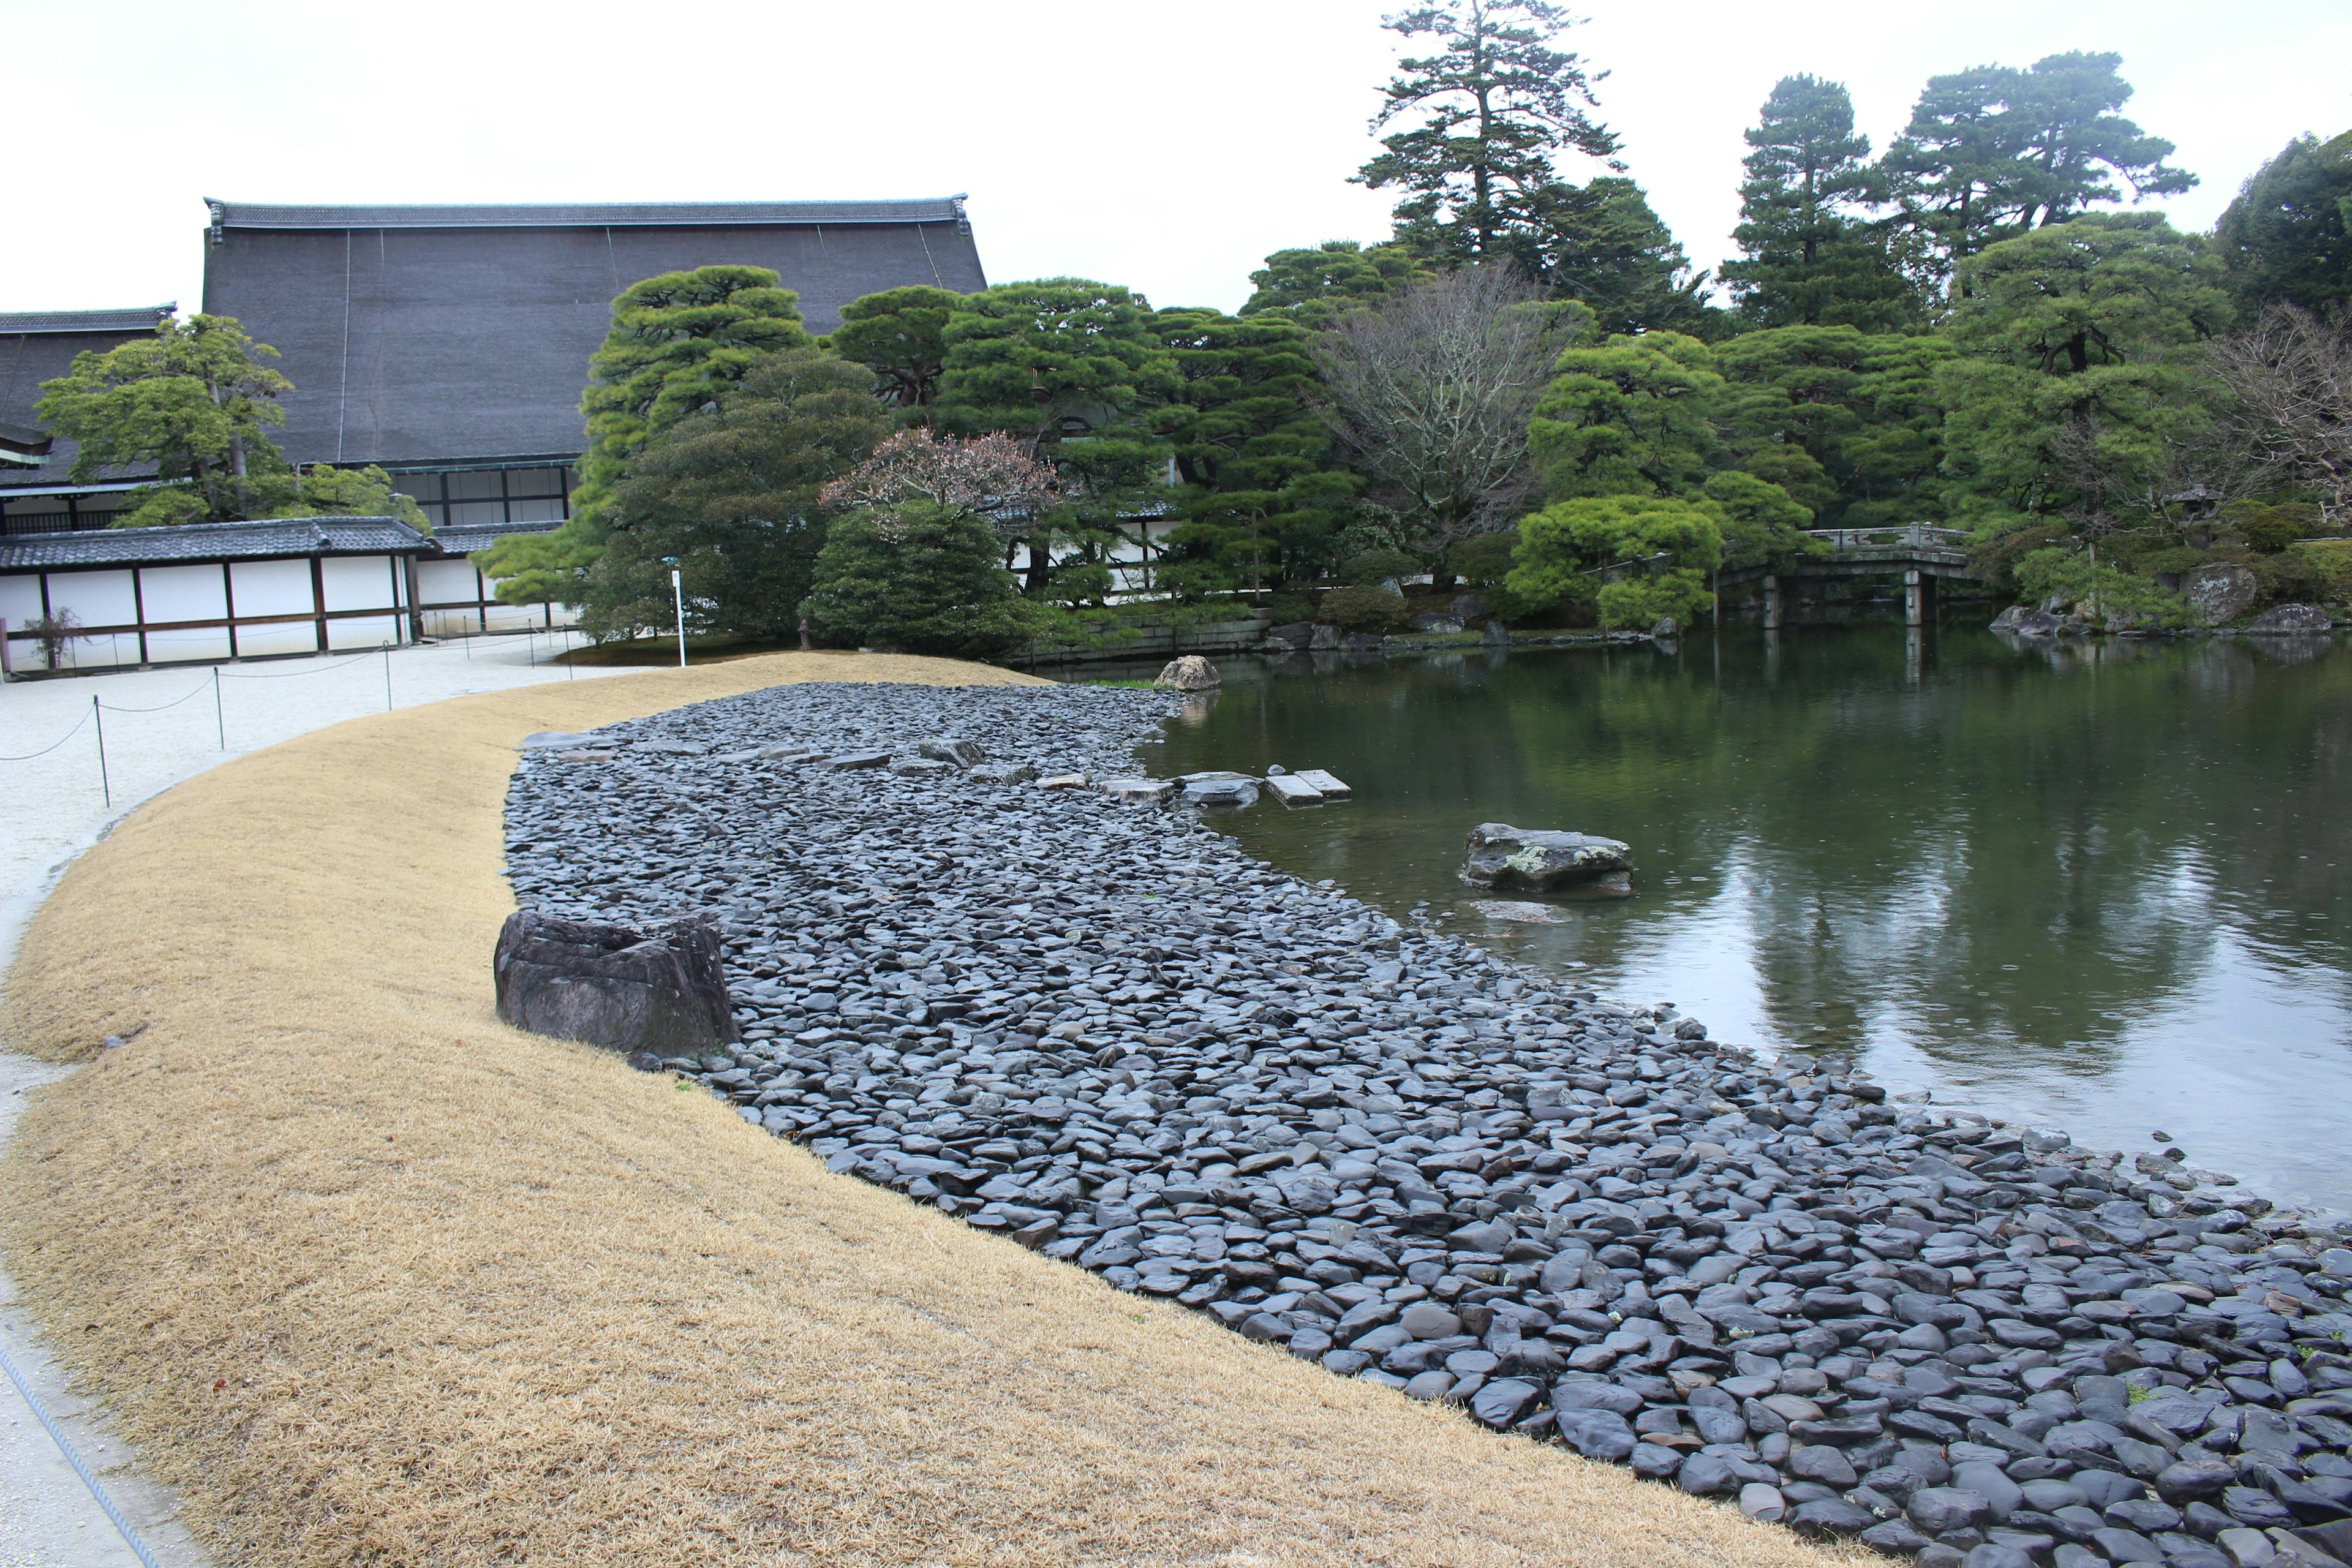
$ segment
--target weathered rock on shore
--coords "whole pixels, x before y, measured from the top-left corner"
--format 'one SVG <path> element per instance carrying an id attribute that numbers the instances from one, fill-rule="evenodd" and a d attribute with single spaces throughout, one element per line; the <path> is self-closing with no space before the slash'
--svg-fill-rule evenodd
<path id="1" fill-rule="evenodd" d="M 1619 894 L 1631 892 L 1631 847 L 1621 841 L 1571 832 L 1524 829 L 1499 823 L 1483 823 L 1469 830 L 1460 879 L 1480 889 L 1548 892 L 1580 890 Z"/>
<path id="2" fill-rule="evenodd" d="M 496 1004 L 501 1019 L 532 1032 L 658 1058 L 702 1051 L 739 1040 L 721 964 L 719 933 L 709 921 L 691 918 L 667 922 L 650 931 L 555 917 L 521 910 L 504 921 L 493 957 Z"/>
<path id="3" fill-rule="evenodd" d="M 722 922 L 742 1045 L 670 1064 L 830 1163 L 1091 1269 L 1123 1289 L 1171 1298 L 1344 1374 L 1454 1404 L 1487 1426 L 1553 1440 L 1807 1532 L 1849 1535 L 1936 1566 L 2150 1561 L 2202 1568 L 2325 1551 L 2352 1510 L 2352 1365 L 2342 1239 L 2179 1163 L 2079 1151 L 2061 1133 L 1898 1106 L 1843 1061 L 1764 1063 L 1664 1007 L 1623 1007 L 1256 864 L 1187 811 L 949 773 L 923 778 L 737 758 L 763 747 L 907 754 L 922 735 L 962 731 L 1040 773 L 1119 776 L 1177 698 L 1122 689 L 793 687 L 690 708 L 605 732 L 609 762 L 526 754 L 509 800 L 509 870 L 524 905 L 573 918 L 636 922 L 702 910 Z"/>

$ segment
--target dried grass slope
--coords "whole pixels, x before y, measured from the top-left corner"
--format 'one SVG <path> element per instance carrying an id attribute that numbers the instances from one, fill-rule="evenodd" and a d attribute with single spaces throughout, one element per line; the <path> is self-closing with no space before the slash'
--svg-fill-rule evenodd
<path id="1" fill-rule="evenodd" d="M 1136 1563 L 1795 1565 L 1831 1556 L 1719 1508 L 1329 1374 L 843 1176 L 709 1100 L 595 1051 L 505 1029 L 491 1014 L 488 952 L 511 900 L 499 875 L 501 801 L 520 735 L 595 725 L 772 683 L 805 679 L 1022 681 L 1004 671 L 919 659 L 782 655 L 719 666 L 477 696 L 339 725 L 207 773 L 152 802 L 70 869 L 29 931 L 0 1016 L 9 1043 L 57 1060 L 89 1057 L 107 1032 L 143 1031 L 40 1096 L 7 1155 L 0 1221 L 7 1258 L 61 1352 L 110 1404 L 224 1563 L 259 1564 Z"/>

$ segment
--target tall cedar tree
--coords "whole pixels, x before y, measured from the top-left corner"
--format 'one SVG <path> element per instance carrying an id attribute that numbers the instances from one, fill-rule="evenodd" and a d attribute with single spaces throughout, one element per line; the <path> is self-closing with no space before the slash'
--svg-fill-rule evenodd
<path id="1" fill-rule="evenodd" d="M 1848 324 L 1876 331 L 1899 326 L 1913 315 L 1909 284 L 1886 256 L 1884 243 L 1856 210 L 1870 197 L 1870 139 L 1854 132 L 1852 102 L 1843 85 L 1800 74 L 1780 79 L 1761 109 L 1759 123 L 1744 134 L 1751 151 L 1745 160 L 1741 222 L 1733 233 L 1746 258 L 1723 268 L 1745 321 L 1757 327 Z"/>
<path id="2" fill-rule="evenodd" d="M 778 273 L 760 267 L 721 265 L 665 274 L 633 284 L 612 302 L 612 323 L 604 343 L 591 357 L 582 406 L 590 445 L 578 464 L 582 480 L 572 495 L 572 514 L 551 533 L 510 535 L 475 557 L 486 575 L 500 578 L 499 598 L 517 605 L 567 598 L 600 555 L 608 524 L 604 512 L 633 457 L 652 437 L 709 404 L 770 354 L 810 344 L 793 290 L 778 288 Z"/>
<path id="3" fill-rule="evenodd" d="M 79 444 L 70 478 L 90 483 L 104 470 L 154 465 L 162 481 L 188 481 L 208 519 L 227 520 L 254 516 L 252 477 L 257 470 L 286 468 L 265 431 L 285 420 L 276 400 L 293 384 L 259 361 L 278 357 L 275 348 L 253 342 L 234 318 L 200 314 L 184 321 L 165 321 L 152 336 L 77 355 L 68 375 L 43 383 L 36 414 L 57 434 Z"/>
<path id="4" fill-rule="evenodd" d="M 1152 415 L 1172 402 L 1181 385 L 1172 357 L 1158 339 L 1149 301 L 1123 288 L 1079 279 L 1059 278 L 1003 285 L 963 298 L 944 329 L 946 348 L 940 395 L 943 419 L 956 429 L 997 429 L 1020 437 L 1038 459 L 1051 462 L 1065 474 L 1065 500 L 1030 521 L 1026 591 L 1041 599 L 1049 592 L 1056 535 L 1073 542 L 1085 565 L 1098 569 L 1121 514 L 1138 510 L 1154 470 L 1164 466 L 1165 444 L 1155 432 Z M 1099 584 L 1106 574 L 1091 569 L 1087 579 Z"/>
<path id="5" fill-rule="evenodd" d="M 2120 55 L 2071 52 L 2046 57 L 2024 71 L 1992 65 L 1929 79 L 1907 127 L 1881 161 L 1879 174 L 1900 216 L 1924 282 L 1940 286 L 1960 262 L 2003 239 L 2080 215 L 2095 204 L 2121 201 L 2126 185 L 2134 201 L 2185 192 L 2197 177 L 2163 162 L 2176 148 L 2116 113 L 2133 93 L 2119 73 Z"/>
<path id="6" fill-rule="evenodd" d="M 2222 216 L 2214 233 L 2217 247 L 2230 270 L 2231 286 L 2242 313 L 2250 319 L 2266 305 L 2286 304 L 2318 312 L 2352 300 L 2352 131 L 2323 143 L 2308 134 L 2294 141 L 2249 179 Z"/>
<path id="7" fill-rule="evenodd" d="M 1458 262 L 1511 258 L 1528 267 L 1550 230 L 1545 210 L 1561 183 L 1553 158 L 1564 149 L 1613 161 L 1619 141 L 1587 111 L 1598 106 L 1580 57 L 1550 46 L 1572 21 L 1565 9 L 1540 0 L 1444 0 L 1387 17 L 1384 26 L 1408 38 L 1433 37 L 1441 45 L 1438 54 L 1402 59 L 1370 127 L 1377 132 L 1404 119 L 1413 122 L 1381 138 L 1385 152 L 1367 163 L 1353 179 L 1372 189 L 1397 188 L 1403 195 L 1394 210 L 1399 237 L 1427 254 Z"/>
<path id="8" fill-rule="evenodd" d="M 605 549 L 586 579 L 583 625 L 598 638 L 634 637 L 669 625 L 673 604 L 667 573 L 673 558 L 682 574 L 688 626 L 699 634 L 775 639 L 792 635 L 825 533 L 819 505 L 824 487 L 853 469 L 892 429 L 892 414 L 875 395 L 876 378 L 869 369 L 808 346 L 769 355 L 699 410 L 670 425 L 635 453 L 608 505 Z"/>
<path id="9" fill-rule="evenodd" d="M 1358 481 L 1339 469 L 1333 434 L 1311 405 L 1317 383 L 1309 334 L 1280 308 L 1237 319 L 1206 308 L 1159 311 L 1155 325 L 1182 379 L 1180 417 L 1170 434 L 1181 480 L 1183 520 L 1173 531 L 1160 582 L 1188 596 L 1222 589 L 1262 586 L 1319 574 L 1328 565 L 1329 545 Z"/>
<path id="10" fill-rule="evenodd" d="M 882 378 L 883 399 L 918 422 L 929 423 L 944 368 L 946 324 L 963 297 L 945 289 L 917 285 L 885 290 L 860 298 L 842 308 L 842 324 L 824 341 L 833 353 L 867 366 Z"/>

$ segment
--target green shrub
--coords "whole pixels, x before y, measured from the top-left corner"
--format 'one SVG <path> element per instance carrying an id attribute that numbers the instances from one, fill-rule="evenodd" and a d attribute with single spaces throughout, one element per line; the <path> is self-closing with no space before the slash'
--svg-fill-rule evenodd
<path id="1" fill-rule="evenodd" d="M 2298 548 L 2255 558 L 2250 564 L 2259 586 L 2258 604 L 2264 606 L 2288 603 L 2316 603 L 2328 596 L 2330 580 L 2322 560 Z"/>
<path id="2" fill-rule="evenodd" d="M 1447 552 L 1446 565 L 1451 572 L 1475 588 L 1487 591 L 1502 582 L 1512 567 L 1514 551 L 1519 539 L 1517 526 L 1503 531 L 1475 535 L 1455 543 Z"/>
<path id="3" fill-rule="evenodd" d="M 1391 632 L 1403 626 L 1409 616 L 1404 600 L 1386 590 L 1374 586 L 1350 585 L 1333 589 L 1324 596 L 1318 619 L 1348 631 Z"/>
<path id="4" fill-rule="evenodd" d="M 2014 581 L 2028 599 L 2038 602 L 2053 596 L 2084 607 L 2086 615 L 2094 602 L 2106 627 L 2113 631 L 2142 626 L 2179 627 L 2190 620 L 2185 603 L 2178 595 L 2135 573 L 2103 563 L 2094 571 L 2086 552 L 2071 552 L 2055 546 L 2027 553 L 2014 561 Z"/>
<path id="5" fill-rule="evenodd" d="M 1372 586 L 1391 579 L 1401 581 L 1421 574 L 1424 569 L 1423 564 L 1412 556 L 1395 550 L 1370 550 L 1353 555 L 1343 562 L 1340 573 L 1341 581 L 1348 585 Z"/>
<path id="6" fill-rule="evenodd" d="M 803 606 L 816 634 L 831 646 L 884 646 L 910 652 L 971 658 L 990 658 L 1034 639 L 1047 625 L 1044 612 L 1022 598 L 1013 577 L 1001 564 L 1001 546 L 989 522 L 969 510 L 911 500 L 895 507 L 862 507 L 835 519 L 816 562 L 811 593 Z"/>
<path id="7" fill-rule="evenodd" d="M 2292 547 L 2288 553 L 2306 559 L 2317 573 L 2323 584 L 2323 595 L 2326 602 L 2337 603 L 2352 600 L 2352 540 L 2344 539 L 2306 540 Z"/>
<path id="8" fill-rule="evenodd" d="M 2275 503 L 2233 502 L 2222 509 L 2220 521 L 2251 548 L 2268 554 L 2282 552 L 2294 542 L 2327 531 L 2318 507 L 2302 502 Z"/>
<path id="9" fill-rule="evenodd" d="M 1523 521 L 1513 569 L 1505 584 L 1518 603 L 1536 608 L 1581 601 L 1596 605 L 1603 627 L 1643 629 L 1664 616 L 1689 623 L 1710 603 L 1706 573 L 1720 555 L 1726 513 L 1718 502 L 1614 495 L 1560 500 Z"/>

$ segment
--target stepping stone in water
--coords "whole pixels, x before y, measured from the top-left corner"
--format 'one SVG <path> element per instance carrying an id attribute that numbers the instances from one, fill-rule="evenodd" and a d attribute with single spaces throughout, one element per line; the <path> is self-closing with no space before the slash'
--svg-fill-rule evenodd
<path id="1" fill-rule="evenodd" d="M 1474 909 L 1489 920 L 1523 923 L 1561 923 L 1562 918 L 1559 912 L 1551 906 L 1528 901 L 1496 900 L 1479 900 L 1473 903 Z"/>
<path id="2" fill-rule="evenodd" d="M 1325 797 L 1322 792 L 1297 774 L 1269 774 L 1265 781 L 1265 786 L 1285 805 L 1321 805 Z"/>
<path id="3" fill-rule="evenodd" d="M 1326 799 L 1347 799 L 1352 796 L 1352 788 L 1328 771 L 1318 769 L 1305 769 L 1289 775 L 1316 790 Z"/>

